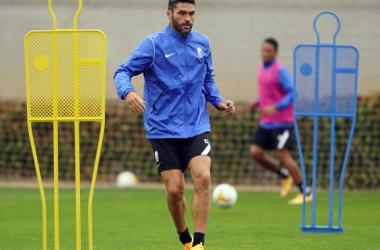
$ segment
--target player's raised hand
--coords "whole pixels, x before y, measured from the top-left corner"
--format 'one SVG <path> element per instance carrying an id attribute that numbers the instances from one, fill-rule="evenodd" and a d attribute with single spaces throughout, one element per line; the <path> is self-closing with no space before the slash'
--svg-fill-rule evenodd
<path id="1" fill-rule="evenodd" d="M 259 106 L 259 103 L 257 102 L 252 102 L 249 104 L 250 106 L 251 111 L 256 111 Z"/>
<path id="2" fill-rule="evenodd" d="M 128 105 L 132 110 L 135 113 L 143 113 L 146 108 L 145 104 L 146 102 L 142 99 L 134 92 L 130 92 L 126 95 L 125 99 Z"/>
<path id="3" fill-rule="evenodd" d="M 226 112 L 226 113 L 231 114 L 235 113 L 235 111 L 234 102 L 230 100 L 225 100 L 227 101 L 223 101 L 218 104 L 219 109 Z"/>

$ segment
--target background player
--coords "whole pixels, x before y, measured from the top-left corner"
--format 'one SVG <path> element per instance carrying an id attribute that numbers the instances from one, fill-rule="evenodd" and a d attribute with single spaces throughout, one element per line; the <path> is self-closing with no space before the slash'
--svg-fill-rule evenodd
<path id="1" fill-rule="evenodd" d="M 263 63 L 259 66 L 258 75 L 259 98 L 251 104 L 251 110 L 260 109 L 260 122 L 259 127 L 253 139 L 250 149 L 250 154 L 252 158 L 266 168 L 278 174 L 282 179 L 282 186 L 281 195 L 284 197 L 289 195 L 294 180 L 299 188 L 300 192 L 295 198 L 289 201 L 290 204 L 303 204 L 303 197 L 302 193 L 307 192 L 306 201 L 309 202 L 313 199 L 309 188 L 303 189 L 303 178 L 299 167 L 289 152 L 294 147 L 293 124 L 294 119 L 293 114 L 293 97 L 294 85 L 293 80 L 289 71 L 280 61 L 276 59 L 278 51 L 278 44 L 276 40 L 272 38 L 267 38 L 262 45 L 262 57 Z M 264 153 L 264 150 L 274 150 L 276 156 L 285 167 L 283 167 L 272 157 Z"/>
<path id="2" fill-rule="evenodd" d="M 210 181 L 211 146 L 207 136 L 210 129 L 207 101 L 218 109 L 231 113 L 235 112 L 234 103 L 221 98 L 215 82 L 209 41 L 207 37 L 192 30 L 195 14 L 195 0 L 169 0 L 167 15 L 170 23 L 165 30 L 149 36 L 144 39 L 126 62 L 117 69 L 114 78 L 119 97 L 126 100 L 130 108 L 137 113 L 144 113 L 144 123 L 147 134 L 147 138 L 151 141 L 158 169 L 162 176 L 167 190 L 167 204 L 182 243 L 185 249 L 203 249 L 204 239 L 210 208 Z M 187 206 L 184 196 L 184 178 L 183 173 L 188 167 L 190 171 L 194 187 L 194 193 L 191 206 L 191 212 L 194 223 L 194 242 L 188 230 L 185 218 Z M 135 93 L 131 81 L 131 77 L 144 73 L 144 101 Z"/>

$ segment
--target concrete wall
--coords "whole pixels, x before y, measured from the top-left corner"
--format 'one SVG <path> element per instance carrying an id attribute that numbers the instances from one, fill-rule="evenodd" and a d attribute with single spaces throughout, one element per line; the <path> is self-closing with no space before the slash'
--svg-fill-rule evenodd
<path id="1" fill-rule="evenodd" d="M 226 0 L 198 0 L 196 20 L 194 29 L 207 35 L 211 39 L 216 77 L 220 90 L 224 97 L 239 101 L 247 101 L 256 97 L 256 69 L 260 61 L 259 53 L 262 40 L 271 35 L 280 41 L 280 59 L 292 70 L 292 50 L 298 43 L 315 43 L 316 39 L 312 26 L 313 17 L 322 10 L 329 9 L 335 11 L 341 18 L 342 26 L 337 43 L 355 44 L 361 52 L 359 85 L 359 93 L 364 96 L 380 90 L 380 51 L 379 47 L 380 35 L 380 0 Z M 117 99 L 112 78 L 114 71 L 119 64 L 126 60 L 138 43 L 148 34 L 164 29 L 168 22 L 165 15 L 168 0 L 84 0 L 82 12 L 79 19 L 78 27 L 82 29 L 100 29 L 106 33 L 108 41 L 108 58 L 107 95 L 108 99 Z M 23 38 L 28 31 L 36 29 L 52 29 L 52 21 L 46 7 L 47 0 L 0 0 L 0 100 L 25 98 L 25 84 Z M 72 19 L 77 8 L 77 0 L 53 0 L 53 7 L 58 19 L 58 27 L 63 28 L 72 27 Z M 335 21 L 327 18 L 319 23 L 323 41 L 328 41 L 335 29 Z M 139 93 L 142 93 L 142 76 L 134 78 L 133 83 Z"/>

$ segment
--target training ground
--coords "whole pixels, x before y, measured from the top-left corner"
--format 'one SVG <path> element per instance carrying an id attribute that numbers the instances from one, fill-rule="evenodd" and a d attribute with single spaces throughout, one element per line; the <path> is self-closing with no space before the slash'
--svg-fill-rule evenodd
<path id="1" fill-rule="evenodd" d="M 213 205 L 209 222 L 206 240 L 206 248 L 212 250 L 269 249 L 354 249 L 371 250 L 380 249 L 379 225 L 380 221 L 380 200 L 376 192 L 344 192 L 343 220 L 344 234 L 304 234 L 300 232 L 301 216 L 301 206 L 292 206 L 287 204 L 287 198 L 280 198 L 279 192 L 271 191 L 253 191 L 246 190 L 238 192 L 238 203 L 230 209 L 222 209 Z M 126 249 L 153 250 L 157 249 L 174 250 L 181 249 L 172 221 L 166 206 L 166 198 L 164 189 L 128 189 L 98 188 L 95 193 L 93 218 L 94 244 L 94 249 L 111 250 Z M 1 211 L 0 216 L 0 249 L 12 249 L 23 250 L 42 249 L 42 240 L 41 205 L 38 188 L 0 188 Z M 74 189 L 64 187 L 60 190 L 61 218 L 60 227 L 61 239 L 61 249 L 75 249 L 75 218 Z M 327 224 L 328 192 L 318 192 L 318 198 L 317 223 Z M 53 189 L 47 189 L 48 215 L 48 240 L 49 249 L 53 248 Z M 82 189 L 82 250 L 87 248 L 86 212 L 88 189 Z M 186 193 L 188 202 L 190 202 L 192 190 L 188 189 Z M 193 231 L 190 213 L 188 213 L 189 229 Z M 297 193 L 293 192 L 291 198 Z"/>

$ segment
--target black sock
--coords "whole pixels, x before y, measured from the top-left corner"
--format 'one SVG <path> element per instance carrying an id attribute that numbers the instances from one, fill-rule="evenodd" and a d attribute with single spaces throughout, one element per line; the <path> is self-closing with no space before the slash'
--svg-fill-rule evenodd
<path id="1" fill-rule="evenodd" d="M 277 171 L 278 175 L 282 178 L 284 179 L 289 177 L 289 175 L 290 175 L 288 170 L 287 169 L 283 167 L 279 167 L 279 169 Z"/>
<path id="2" fill-rule="evenodd" d="M 192 238 L 188 230 L 188 228 L 185 228 L 187 229 L 183 232 L 182 233 L 178 232 L 179 238 L 182 244 L 185 245 L 187 243 L 191 242 L 192 240 Z"/>
<path id="3" fill-rule="evenodd" d="M 300 184 L 298 184 L 299 189 L 302 194 L 304 193 L 303 185 L 302 181 Z M 305 191 L 306 195 L 309 195 L 311 192 L 310 188 L 308 187 L 307 186 Z"/>
<path id="4" fill-rule="evenodd" d="M 193 246 L 195 246 L 201 243 L 201 241 L 204 247 L 204 242 L 205 234 L 203 233 L 196 232 L 195 231 L 194 236 Z"/>

